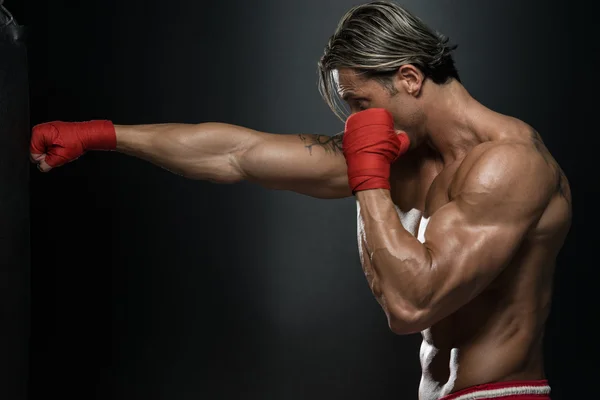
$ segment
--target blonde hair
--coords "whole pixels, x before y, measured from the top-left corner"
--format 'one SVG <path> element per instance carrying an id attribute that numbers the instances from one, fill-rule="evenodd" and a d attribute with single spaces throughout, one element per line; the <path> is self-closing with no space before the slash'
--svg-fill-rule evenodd
<path id="1" fill-rule="evenodd" d="M 337 92 L 337 86 L 334 71 L 340 68 L 348 68 L 353 69 L 367 77 L 377 79 L 385 85 L 402 65 L 411 64 L 418 68 L 426 77 L 438 84 L 443 84 L 452 78 L 460 80 L 451 52 L 458 46 L 449 45 L 449 39 L 430 28 L 418 18 L 399 5 L 389 2 L 378 1 L 356 6 L 352 8 L 343 16 L 325 48 L 324 53 L 318 64 L 319 70 L 319 91 L 328 105 L 338 117 L 343 118 L 343 108 Z"/>

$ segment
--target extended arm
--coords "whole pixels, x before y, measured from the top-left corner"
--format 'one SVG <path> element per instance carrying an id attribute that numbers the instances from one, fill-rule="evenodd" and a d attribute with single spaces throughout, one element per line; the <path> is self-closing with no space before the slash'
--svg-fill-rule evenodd
<path id="1" fill-rule="evenodd" d="M 83 153 L 85 146 L 77 152 L 72 149 L 81 142 L 97 142 L 97 136 L 113 134 L 112 143 L 105 147 L 151 162 L 170 171 L 192 179 L 207 180 L 220 183 L 230 183 L 247 180 L 272 189 L 289 190 L 320 198 L 339 198 L 351 195 L 347 182 L 345 160 L 341 151 L 341 138 L 318 135 L 289 135 L 264 133 L 238 126 L 221 123 L 135 125 L 115 125 L 114 130 L 105 128 L 106 124 L 102 125 L 96 124 L 93 131 L 83 123 L 47 123 L 34 128 L 32 143 L 32 159 L 41 163 L 42 171 L 51 169 L 43 160 L 47 153 L 53 152 L 52 161 L 71 161 L 75 156 Z M 44 147 L 43 154 L 34 154 L 40 152 L 39 147 Z M 76 136 L 82 139 L 75 141 Z M 116 132 L 116 148 L 114 142 Z"/>
<path id="2" fill-rule="evenodd" d="M 382 189 L 359 192 L 357 196 L 364 225 L 363 240 L 369 255 L 374 275 L 372 286 L 387 315 L 392 331 L 401 334 L 413 333 L 423 330 L 452 313 L 479 294 L 504 268 L 518 249 L 526 233 L 537 221 L 548 203 L 555 188 L 555 176 L 537 152 L 522 145 L 499 145 L 486 150 L 468 171 L 456 172 L 463 182 L 458 182 L 452 200 L 431 215 L 422 243 L 405 230 L 401 225 L 388 191 Z"/>

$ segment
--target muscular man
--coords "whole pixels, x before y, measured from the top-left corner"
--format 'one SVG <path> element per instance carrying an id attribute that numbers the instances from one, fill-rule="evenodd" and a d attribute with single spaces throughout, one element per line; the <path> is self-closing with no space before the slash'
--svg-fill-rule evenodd
<path id="1" fill-rule="evenodd" d="M 73 160 L 90 150 L 115 150 L 141 158 L 190 178 L 226 183 L 248 180 L 270 188 L 294 191 L 321 198 L 337 198 L 354 195 L 359 209 L 358 232 L 359 252 L 368 283 L 384 311 L 392 331 L 400 335 L 422 331 L 420 399 L 548 399 L 550 389 L 545 377 L 542 353 L 543 332 L 549 310 L 555 260 L 571 224 L 571 201 L 568 181 L 532 126 L 489 109 L 472 98 L 460 81 L 447 39 L 434 31 L 404 9 L 391 3 L 377 2 L 354 7 L 343 17 L 320 62 L 321 90 L 327 103 L 338 113 L 338 98 L 345 100 L 352 112 L 343 136 L 293 135 L 270 134 L 220 123 L 121 126 L 105 120 L 80 123 L 51 122 L 34 127 L 31 145 L 32 159 L 44 172 Z"/>

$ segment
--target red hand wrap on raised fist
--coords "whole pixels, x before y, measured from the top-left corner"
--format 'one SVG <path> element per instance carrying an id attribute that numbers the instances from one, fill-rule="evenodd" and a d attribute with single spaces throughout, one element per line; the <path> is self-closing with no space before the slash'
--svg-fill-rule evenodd
<path id="1" fill-rule="evenodd" d="M 111 121 L 103 120 L 96 120 L 85 122 L 59 122 L 59 121 L 44 123 L 36 126 L 33 129 L 30 147 L 31 154 L 46 154 L 45 162 L 52 167 L 56 167 L 76 159 L 82 155 L 88 150 L 112 150 L 116 149 L 116 133 L 114 125 Z"/>
<path id="2" fill-rule="evenodd" d="M 349 183 L 353 193 L 364 190 L 373 189 L 390 189 L 389 177 L 390 173 L 390 165 L 402 154 L 408 150 L 410 143 L 408 136 L 404 133 L 397 134 L 394 128 L 393 117 L 386 109 L 369 109 L 352 115 L 347 119 L 343 141 L 343 151 L 347 162 Z"/>

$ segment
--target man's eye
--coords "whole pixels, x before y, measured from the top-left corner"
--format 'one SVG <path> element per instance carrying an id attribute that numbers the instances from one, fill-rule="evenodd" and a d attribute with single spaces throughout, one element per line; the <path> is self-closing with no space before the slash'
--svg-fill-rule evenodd
<path id="1" fill-rule="evenodd" d="M 355 108 L 361 111 L 366 110 L 368 107 L 365 101 L 364 101 L 359 100 L 355 102 Z"/>

